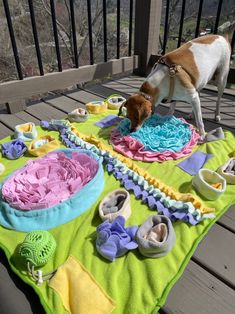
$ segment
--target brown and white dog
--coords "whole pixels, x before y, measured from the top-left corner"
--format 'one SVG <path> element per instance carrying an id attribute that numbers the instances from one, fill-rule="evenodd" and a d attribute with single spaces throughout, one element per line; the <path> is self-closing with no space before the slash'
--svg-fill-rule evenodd
<path id="1" fill-rule="evenodd" d="M 215 35 L 208 35 L 191 40 L 172 52 L 166 54 L 157 62 L 149 76 L 145 80 L 137 94 L 131 95 L 123 106 L 126 107 L 127 117 L 131 122 L 131 132 L 140 128 L 145 120 L 155 111 L 156 106 L 165 99 L 190 103 L 195 117 L 197 127 L 201 136 L 202 141 L 205 136 L 204 124 L 203 123 L 199 96 L 199 92 L 208 82 L 215 73 L 218 89 L 218 96 L 216 104 L 215 118 L 218 122 L 220 119 L 220 102 L 226 83 L 230 65 L 230 60 L 231 50 L 229 42 L 223 36 Z M 172 104 L 168 114 L 173 114 L 175 105 L 175 102 Z"/>

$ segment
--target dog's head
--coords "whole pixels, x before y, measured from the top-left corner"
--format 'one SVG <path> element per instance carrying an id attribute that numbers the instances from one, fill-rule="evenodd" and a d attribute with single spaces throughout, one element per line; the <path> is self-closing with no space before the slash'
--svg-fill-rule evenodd
<path id="1" fill-rule="evenodd" d="M 119 116 L 122 112 L 122 108 L 126 106 L 126 113 L 127 111 L 126 117 L 130 120 L 131 124 L 130 128 L 131 132 L 136 131 L 141 127 L 144 122 L 152 113 L 152 104 L 150 100 L 146 99 L 147 98 L 140 94 L 136 94 L 129 97 L 125 103 L 121 106 L 119 112 Z"/>

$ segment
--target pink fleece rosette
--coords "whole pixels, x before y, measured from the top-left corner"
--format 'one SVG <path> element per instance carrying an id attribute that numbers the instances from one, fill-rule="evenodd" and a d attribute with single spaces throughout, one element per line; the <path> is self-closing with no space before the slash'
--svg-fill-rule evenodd
<path id="1" fill-rule="evenodd" d="M 41 158 L 35 160 L 31 160 L 22 168 L 7 179 L 2 188 L 2 197 L 14 208 L 26 211 L 46 208 L 54 206 L 70 198 L 74 194 L 78 192 L 84 186 L 94 177 L 98 169 L 98 161 L 84 153 L 73 152 L 70 158 L 62 152 L 52 152 Z"/>

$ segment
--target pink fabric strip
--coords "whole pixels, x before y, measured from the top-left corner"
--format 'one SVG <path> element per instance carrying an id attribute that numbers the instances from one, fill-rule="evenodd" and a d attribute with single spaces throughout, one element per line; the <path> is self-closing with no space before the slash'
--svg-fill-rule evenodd
<path id="1" fill-rule="evenodd" d="M 197 144 L 197 142 L 200 137 L 196 131 L 191 124 L 189 124 L 192 134 L 190 141 L 183 148 L 180 152 L 169 152 L 171 151 L 160 152 L 146 151 L 143 144 L 138 141 L 130 136 L 122 136 L 119 131 L 115 127 L 111 132 L 110 143 L 116 151 L 132 159 L 150 162 L 156 161 L 161 162 L 168 160 L 177 159 L 184 157 L 192 152 L 193 147 Z M 183 118 L 180 119 L 184 122 L 187 123 Z"/>
<path id="2" fill-rule="evenodd" d="M 77 192 L 93 178 L 97 172 L 98 168 L 98 162 L 91 157 L 83 153 L 73 152 L 71 158 L 67 157 L 63 152 L 52 152 L 43 157 L 36 160 L 31 160 L 24 166 L 26 167 L 20 169 L 4 183 L 2 190 L 2 194 L 5 199 L 12 207 L 23 210 L 41 209 L 54 206 L 66 200 L 75 193 Z"/>

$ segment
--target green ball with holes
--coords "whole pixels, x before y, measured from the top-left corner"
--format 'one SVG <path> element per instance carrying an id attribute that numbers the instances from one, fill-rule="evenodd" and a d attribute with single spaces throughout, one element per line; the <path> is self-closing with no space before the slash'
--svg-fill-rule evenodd
<path id="1" fill-rule="evenodd" d="M 38 231 L 33 231 L 27 234 L 22 244 L 20 245 L 19 250 L 19 256 L 20 254 L 22 260 L 26 263 L 30 263 L 36 267 L 41 267 L 45 265 L 53 255 L 55 251 L 56 247 L 56 242 L 53 236 L 47 231 L 40 230 Z"/>

